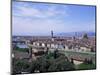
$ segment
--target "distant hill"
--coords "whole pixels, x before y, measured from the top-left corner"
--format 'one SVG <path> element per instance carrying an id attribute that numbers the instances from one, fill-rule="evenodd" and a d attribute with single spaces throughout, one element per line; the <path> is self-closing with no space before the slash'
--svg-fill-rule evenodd
<path id="1" fill-rule="evenodd" d="M 54 34 L 57 36 L 77 36 L 81 37 L 84 33 L 88 33 L 86 34 L 91 37 L 91 36 L 95 36 L 95 32 L 71 32 L 65 33 L 66 32 L 62 33 Z"/>

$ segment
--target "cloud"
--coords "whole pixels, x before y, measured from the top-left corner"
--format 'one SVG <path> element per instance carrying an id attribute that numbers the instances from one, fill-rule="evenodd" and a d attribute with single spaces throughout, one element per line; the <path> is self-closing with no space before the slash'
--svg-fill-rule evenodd
<path id="1" fill-rule="evenodd" d="M 43 18 L 56 17 L 59 15 L 65 16 L 66 15 L 67 17 L 68 14 L 66 10 L 62 10 L 63 7 L 65 8 L 65 6 L 62 6 L 60 8 L 54 5 L 50 6 L 48 3 L 48 5 L 42 4 L 39 5 L 41 6 L 39 7 L 44 6 L 43 8 L 37 8 L 38 5 L 34 4 L 36 5 L 33 4 L 33 6 L 29 5 L 29 4 L 24 2 L 22 3 L 18 2 L 20 3 L 15 4 L 17 3 L 13 3 L 13 16 L 27 17 L 32 17 L 39 18 Z M 67 9 L 67 8 L 66 7 L 66 9 Z"/>
<path id="2" fill-rule="evenodd" d="M 31 6 L 31 3 L 19 2 L 20 3 L 16 2 L 18 3 L 13 3 L 13 7 L 12 11 L 13 9 L 12 15 L 13 13 L 13 34 L 49 34 L 51 30 L 53 30 L 57 32 L 66 30 L 66 29 L 63 23 L 64 23 L 62 19 L 64 15 L 68 16 L 67 11 L 66 12 L 67 8 L 65 6 L 61 6 L 61 7 L 53 5 L 45 4 L 40 5 L 42 4 L 39 5 L 39 6 L 33 3 Z M 62 9 L 65 8 L 66 8 L 66 10 Z M 40 7 L 42 6 L 43 8 Z"/>
<path id="3" fill-rule="evenodd" d="M 88 15 L 85 11 L 81 13 L 79 13 L 75 12 L 77 8 L 73 8 L 74 10 L 71 9 L 67 6 L 63 5 L 47 4 L 37 3 L 17 2 L 13 2 L 12 11 L 12 29 L 13 35 L 50 35 L 50 31 L 52 30 L 56 33 L 67 32 L 82 31 L 89 30 L 95 30 L 95 24 L 90 19 L 89 23 L 86 18 L 87 18 L 87 16 L 85 17 L 80 15 L 82 14 L 86 14 Z M 72 16 L 75 15 L 79 15 L 79 18 L 75 17 Z M 83 22 L 83 19 L 82 21 L 83 17 L 85 18 Z M 71 11 L 72 13 L 69 12 Z"/>

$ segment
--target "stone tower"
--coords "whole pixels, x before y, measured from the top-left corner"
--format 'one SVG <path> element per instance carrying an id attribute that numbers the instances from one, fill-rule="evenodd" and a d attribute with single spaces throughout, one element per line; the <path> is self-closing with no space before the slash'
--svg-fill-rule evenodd
<path id="1" fill-rule="evenodd" d="M 51 31 L 51 36 L 53 39 L 53 31 Z"/>
<path id="2" fill-rule="evenodd" d="M 54 41 L 54 38 L 53 31 L 51 31 L 51 41 Z"/>

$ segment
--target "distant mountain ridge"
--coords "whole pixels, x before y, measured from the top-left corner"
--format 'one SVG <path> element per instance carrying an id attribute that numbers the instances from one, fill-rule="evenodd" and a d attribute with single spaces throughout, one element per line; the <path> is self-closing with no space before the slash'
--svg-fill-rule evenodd
<path id="1" fill-rule="evenodd" d="M 64 33 L 66 32 L 62 33 L 64 32 L 56 34 L 54 35 L 59 36 L 76 36 L 80 37 L 84 34 L 86 33 L 87 35 L 91 37 L 91 36 L 95 36 L 96 33 L 94 32 L 70 32 Z"/>
<path id="2" fill-rule="evenodd" d="M 65 37 L 69 36 L 68 37 L 72 36 L 76 36 L 80 37 L 84 34 L 87 33 L 87 35 L 91 37 L 91 36 L 95 36 L 96 33 L 94 32 L 64 32 L 58 33 L 54 32 L 53 35 L 56 36 L 67 36 Z M 48 35 L 13 35 L 13 37 L 16 36 L 30 36 L 28 37 L 33 36 L 49 36 L 50 38 L 51 34 L 46 34 Z"/>

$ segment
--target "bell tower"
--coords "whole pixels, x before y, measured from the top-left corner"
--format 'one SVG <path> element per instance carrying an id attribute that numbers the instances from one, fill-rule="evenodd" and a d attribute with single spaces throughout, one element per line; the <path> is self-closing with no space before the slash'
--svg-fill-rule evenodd
<path id="1" fill-rule="evenodd" d="M 54 35 L 52 29 L 51 32 L 51 41 L 54 41 Z"/>
<path id="2" fill-rule="evenodd" d="M 51 29 L 51 36 L 53 39 L 53 31 Z"/>

